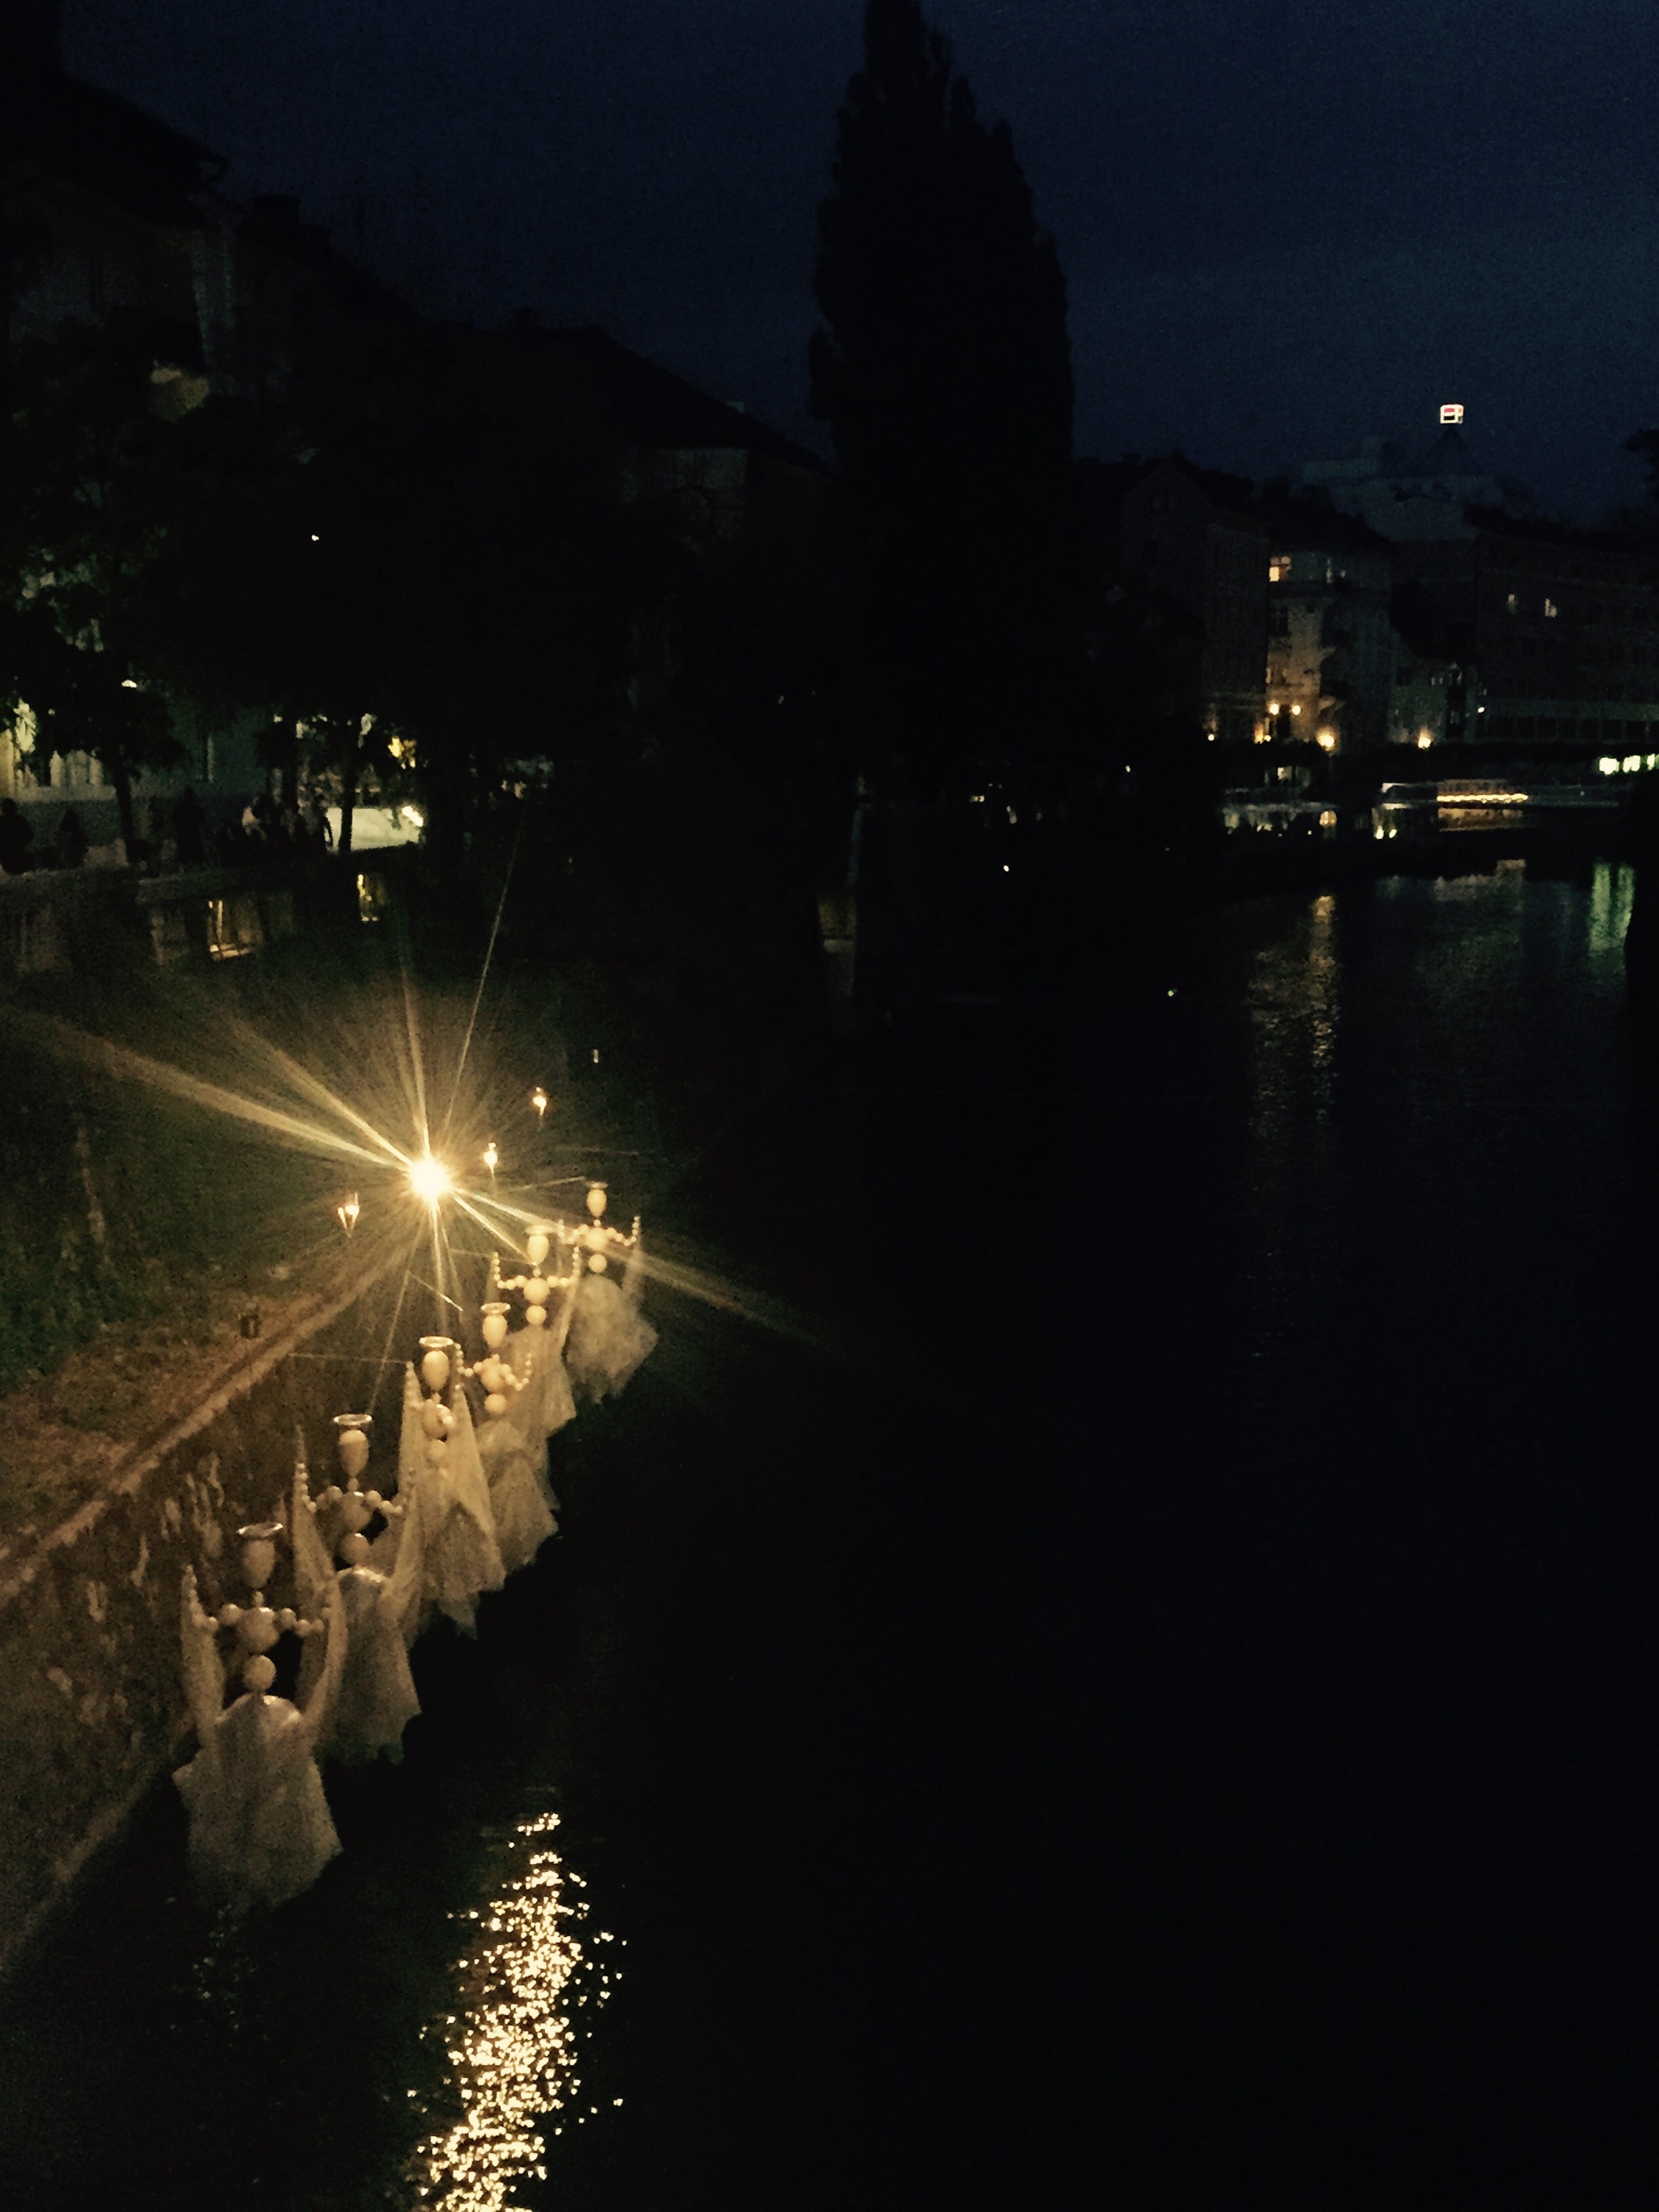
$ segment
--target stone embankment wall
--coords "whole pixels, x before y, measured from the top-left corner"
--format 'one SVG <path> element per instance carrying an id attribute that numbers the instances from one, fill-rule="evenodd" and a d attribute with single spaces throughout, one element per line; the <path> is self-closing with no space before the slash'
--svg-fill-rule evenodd
<path id="1" fill-rule="evenodd" d="M 243 1598 L 234 1528 L 276 1510 L 285 1521 L 297 1423 L 315 1467 L 332 1466 L 332 1414 L 368 1407 L 385 1371 L 369 1348 L 378 1274 L 370 1273 L 320 1298 L 272 1339 L 258 1341 L 167 1433 L 118 1463 L 99 1494 L 0 1566 L 0 1972 L 11 1962 L 100 1845 L 116 1834 L 141 1797 L 189 1747 L 178 1647 L 181 1569 L 194 1564 L 208 1604 Z M 397 1391 L 382 1389 L 381 1425 L 395 1449 Z M 371 1467 L 385 1464 L 383 1434 Z"/>

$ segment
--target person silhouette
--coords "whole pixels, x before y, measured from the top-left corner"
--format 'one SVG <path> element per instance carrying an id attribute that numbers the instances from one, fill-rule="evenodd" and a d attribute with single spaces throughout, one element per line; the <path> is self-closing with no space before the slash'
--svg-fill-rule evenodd
<path id="1" fill-rule="evenodd" d="M 56 842 L 58 864 L 60 868 L 79 868 L 84 861 L 88 847 L 88 840 L 74 806 L 65 806 L 60 817 L 57 832 Z"/>
<path id="2" fill-rule="evenodd" d="M 0 867 L 9 875 L 15 875 L 28 871 L 32 866 L 30 849 L 33 843 L 33 829 L 15 800 L 9 797 L 0 801 Z"/>
<path id="3" fill-rule="evenodd" d="M 186 786 L 173 804 L 170 818 L 177 866 L 182 870 L 206 866 L 208 862 L 204 838 L 204 817 L 201 802 L 191 786 Z"/>

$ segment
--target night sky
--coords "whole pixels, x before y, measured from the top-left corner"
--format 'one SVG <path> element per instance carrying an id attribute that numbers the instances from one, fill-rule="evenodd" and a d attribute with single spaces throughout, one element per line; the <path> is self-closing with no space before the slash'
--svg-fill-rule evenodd
<path id="1" fill-rule="evenodd" d="M 1469 443 L 1487 468 L 1525 478 L 1544 503 L 1585 518 L 1640 493 L 1622 437 L 1659 415 L 1659 25 L 1650 0 L 933 0 L 928 9 L 988 115 L 1005 116 L 1070 283 L 1080 452 L 1169 449 L 1259 476 L 1352 449 L 1367 432 L 1427 438 L 1441 400 L 1464 402 Z M 804 404 L 815 205 L 827 186 L 837 103 L 860 50 L 861 0 L 67 0 L 65 57 L 76 72 L 125 94 L 232 157 L 231 190 L 288 191 L 425 306 L 489 323 L 526 302 L 553 320 L 600 320 L 623 340 L 819 445 Z"/>

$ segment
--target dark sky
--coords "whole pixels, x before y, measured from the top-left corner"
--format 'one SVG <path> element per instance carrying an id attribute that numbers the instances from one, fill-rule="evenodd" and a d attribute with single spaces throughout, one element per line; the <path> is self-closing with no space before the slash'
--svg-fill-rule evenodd
<path id="1" fill-rule="evenodd" d="M 987 114 L 1005 116 L 1070 283 L 1080 451 L 1169 448 L 1258 476 L 1352 447 L 1368 431 L 1427 435 L 1441 400 L 1463 401 L 1470 443 L 1490 468 L 1524 477 L 1547 502 L 1586 516 L 1640 489 L 1623 435 L 1659 416 L 1659 21 L 1650 0 L 934 0 L 931 10 Z M 66 57 L 77 72 L 137 100 L 232 156 L 231 188 L 292 191 L 428 304 L 488 321 L 526 301 L 556 320 L 588 319 L 815 442 L 803 400 L 815 206 L 827 184 L 837 103 L 859 54 L 863 0 L 67 0 Z"/>

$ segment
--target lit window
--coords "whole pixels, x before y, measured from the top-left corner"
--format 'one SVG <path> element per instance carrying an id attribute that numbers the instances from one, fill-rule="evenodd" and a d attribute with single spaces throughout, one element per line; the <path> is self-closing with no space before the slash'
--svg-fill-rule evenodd
<path id="1" fill-rule="evenodd" d="M 1559 615 L 1559 606 L 1550 598 L 1547 596 L 1544 601 L 1543 612 L 1547 617 L 1554 618 Z"/>
<path id="2" fill-rule="evenodd" d="M 1514 592 L 1510 592 L 1506 599 L 1506 611 L 1511 614 L 1518 612 L 1518 596 Z"/>

